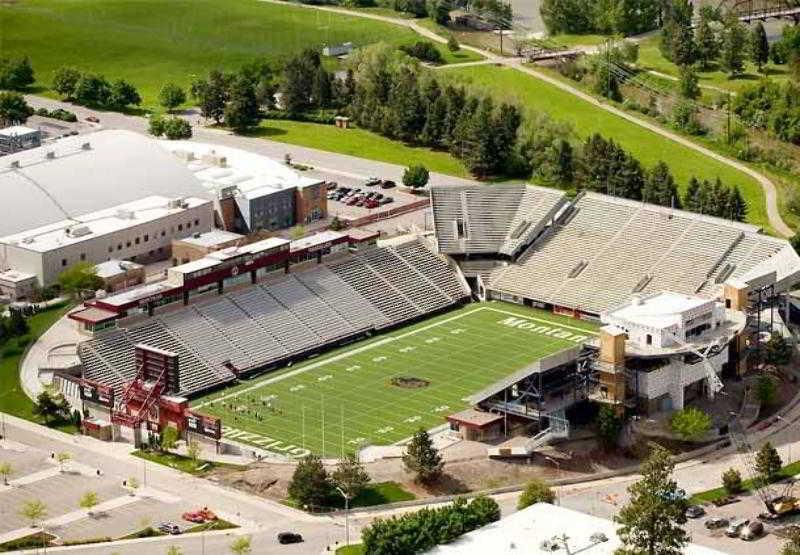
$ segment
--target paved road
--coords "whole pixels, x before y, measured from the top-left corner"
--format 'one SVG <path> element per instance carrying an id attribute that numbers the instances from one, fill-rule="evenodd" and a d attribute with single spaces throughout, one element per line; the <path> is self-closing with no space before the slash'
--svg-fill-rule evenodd
<path id="1" fill-rule="evenodd" d="M 667 129 L 663 128 L 599 100 L 568 84 L 533 69 L 523 64 L 524 59 L 501 57 L 485 50 L 468 45 L 462 45 L 462 48 L 482 55 L 491 63 L 503 64 L 541 80 L 626 120 L 749 175 L 760 184 L 764 192 L 767 208 L 768 221 L 776 233 L 788 238 L 794 235 L 794 231 L 782 219 L 778 206 L 778 197 L 776 187 L 766 176 L 744 164 L 715 152 Z M 443 44 L 447 40 L 434 32 L 420 25 L 416 21 L 345 9 L 336 7 L 302 4 L 302 7 L 356 16 L 401 25 L 412 29 L 422 36 Z M 265 2 L 281 4 L 281 0 L 259 0 Z"/>

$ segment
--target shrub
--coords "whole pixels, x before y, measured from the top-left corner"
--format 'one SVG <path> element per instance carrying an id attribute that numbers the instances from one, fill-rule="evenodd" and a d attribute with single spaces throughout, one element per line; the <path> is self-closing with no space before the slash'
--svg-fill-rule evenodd
<path id="1" fill-rule="evenodd" d="M 691 407 L 675 412 L 670 419 L 670 426 L 673 432 L 681 438 L 685 440 L 693 440 L 701 438 L 711 428 L 711 419 L 706 413 L 699 409 Z"/>
<path id="2" fill-rule="evenodd" d="M 730 495 L 734 495 L 742 492 L 743 488 L 742 479 L 739 471 L 733 468 L 730 468 L 722 474 L 722 481 L 725 491 Z"/>
<path id="3" fill-rule="evenodd" d="M 443 60 L 442 55 L 433 43 L 429 41 L 419 41 L 411 45 L 406 45 L 400 46 L 400 50 L 413 57 L 426 62 L 433 63 L 441 63 Z"/>
<path id="4" fill-rule="evenodd" d="M 532 480 L 527 484 L 518 501 L 517 509 L 520 510 L 540 502 L 547 503 L 553 503 L 555 499 L 555 495 L 552 489 L 544 482 L 540 480 Z"/>

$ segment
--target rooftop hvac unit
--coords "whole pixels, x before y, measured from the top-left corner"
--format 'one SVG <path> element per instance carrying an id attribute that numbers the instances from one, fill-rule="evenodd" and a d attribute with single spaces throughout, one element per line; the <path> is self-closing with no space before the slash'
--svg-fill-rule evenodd
<path id="1" fill-rule="evenodd" d="M 213 150 L 209 153 L 201 155 L 201 161 L 204 163 L 220 167 L 227 167 L 227 161 L 226 157 L 215 153 Z"/>
<path id="2" fill-rule="evenodd" d="M 173 151 L 174 155 L 180 159 L 186 162 L 190 162 L 196 160 L 195 156 L 193 152 L 181 149 L 177 149 Z"/>
<path id="3" fill-rule="evenodd" d="M 48 151 L 47 153 L 46 151 L 45 157 L 46 159 L 51 160 L 55 158 L 55 152 L 53 151 Z"/>
<path id="4" fill-rule="evenodd" d="M 92 233 L 91 229 L 86 225 L 79 225 L 67 228 L 66 232 L 67 236 L 75 238 L 84 236 L 88 235 Z"/>
<path id="5" fill-rule="evenodd" d="M 34 242 L 34 238 L 29 236 L 30 237 L 25 237 L 20 241 L 24 244 L 31 244 Z"/>
<path id="6" fill-rule="evenodd" d="M 85 151 L 91 150 L 91 144 L 88 142 L 86 142 L 81 144 L 81 149 Z"/>
<path id="7" fill-rule="evenodd" d="M 116 215 L 118 219 L 133 220 L 135 217 L 135 212 L 130 209 L 121 208 L 117 210 Z"/>
<path id="8" fill-rule="evenodd" d="M 19 160 L 15 160 L 10 162 L 10 168 L 15 169 L 19 169 L 20 167 L 20 162 Z"/>
<path id="9" fill-rule="evenodd" d="M 187 208 L 188 204 L 185 200 L 180 198 L 170 199 L 168 203 L 168 208 L 171 209 Z"/>

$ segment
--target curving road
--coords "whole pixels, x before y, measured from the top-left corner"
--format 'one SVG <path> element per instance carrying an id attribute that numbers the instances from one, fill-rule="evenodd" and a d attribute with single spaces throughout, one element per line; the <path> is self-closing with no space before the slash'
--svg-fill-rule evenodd
<path id="1" fill-rule="evenodd" d="M 731 167 L 746 174 L 756 180 L 761 186 L 765 196 L 768 220 L 775 232 L 785 237 L 791 237 L 795 233 L 782 219 L 778 205 L 778 195 L 776 187 L 768 177 L 744 164 L 713 151 L 682 136 L 601 101 L 594 97 L 570 85 L 524 65 L 522 59 L 502 57 L 485 50 L 468 45 L 462 45 L 463 49 L 472 51 L 483 56 L 487 59 L 481 63 L 495 63 L 505 65 L 539 79 L 613 114 Z M 445 43 L 446 39 L 413 20 L 396 18 L 372 13 L 356 11 L 337 7 L 303 4 L 297 4 L 301 7 L 365 18 L 408 27 L 419 34 L 436 42 Z M 264 2 L 286 5 L 286 2 L 280 0 L 258 0 Z M 469 65 L 480 65 L 474 62 Z"/>

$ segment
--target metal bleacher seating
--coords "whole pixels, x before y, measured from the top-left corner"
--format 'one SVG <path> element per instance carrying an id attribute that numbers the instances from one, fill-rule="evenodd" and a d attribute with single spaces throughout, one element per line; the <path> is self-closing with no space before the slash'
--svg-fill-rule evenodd
<path id="1" fill-rule="evenodd" d="M 639 202 L 587 192 L 577 199 L 570 211 L 565 212 L 559 221 L 521 255 L 515 264 L 492 270 L 489 275 L 489 289 L 504 294 L 517 295 L 552 304 L 598 313 L 627 301 L 632 293 L 649 293 L 667 290 L 690 295 L 709 290 L 708 279 L 717 271 L 724 271 L 726 258 L 739 253 L 743 237 L 757 236 L 752 226 Z M 755 256 L 763 260 L 763 253 Z"/>
<path id="2" fill-rule="evenodd" d="M 135 377 L 134 346 L 140 343 L 179 354 L 180 391 L 172 393 L 191 395 L 234 379 L 237 371 L 265 368 L 281 361 L 335 344 L 337 340 L 375 329 L 381 329 L 443 309 L 465 298 L 468 293 L 449 266 L 418 241 L 399 246 L 373 249 L 337 262 L 281 277 L 270 282 L 234 291 L 167 311 L 125 328 L 110 330 L 79 346 L 85 377 L 120 388 Z"/>

